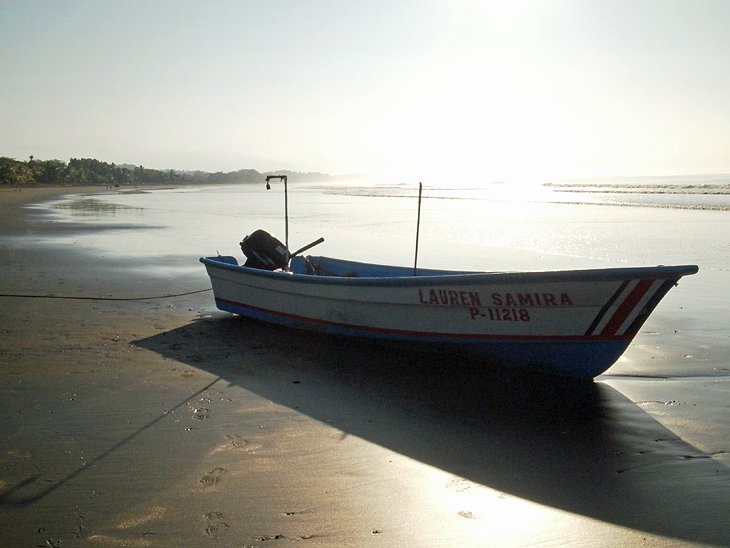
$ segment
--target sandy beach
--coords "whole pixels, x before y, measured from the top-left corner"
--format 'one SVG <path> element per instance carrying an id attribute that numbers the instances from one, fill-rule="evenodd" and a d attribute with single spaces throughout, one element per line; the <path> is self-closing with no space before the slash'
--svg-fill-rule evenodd
<path id="1" fill-rule="evenodd" d="M 590 383 L 522 376 L 511 372 L 486 372 L 436 358 L 283 329 L 234 317 L 215 310 L 205 272 L 184 280 L 145 275 L 146 258 L 123 264 L 69 246 L 27 245 L 29 237 L 88 231 L 87 225 L 57 224 L 21 206 L 70 189 L 28 189 L 0 191 L 0 413 L 0 535 L 7 546 L 495 546 L 556 545 L 631 546 L 730 545 L 730 468 L 730 379 L 726 376 L 670 379 L 609 376 Z M 714 356 L 721 370 L 726 356 Z"/>

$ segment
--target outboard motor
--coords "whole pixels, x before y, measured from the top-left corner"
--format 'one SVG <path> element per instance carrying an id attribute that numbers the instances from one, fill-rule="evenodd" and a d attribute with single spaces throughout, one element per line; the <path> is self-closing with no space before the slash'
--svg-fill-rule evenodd
<path id="1" fill-rule="evenodd" d="M 268 270 L 284 269 L 288 264 L 289 258 L 289 254 L 286 246 L 267 232 L 263 230 L 259 229 L 244 238 L 240 243 L 241 250 L 247 259 L 244 266 L 254 268 Z"/>

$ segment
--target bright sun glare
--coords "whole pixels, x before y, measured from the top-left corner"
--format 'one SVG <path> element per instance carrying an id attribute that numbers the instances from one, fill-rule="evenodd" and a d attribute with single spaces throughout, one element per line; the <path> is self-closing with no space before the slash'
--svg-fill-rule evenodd
<path id="1" fill-rule="evenodd" d="M 412 60 L 408 71 L 393 71 L 388 74 L 388 85 L 377 89 L 370 97 L 359 122 L 366 129 L 361 132 L 357 150 L 365 156 L 365 163 L 384 173 L 414 177 L 427 176 L 443 182 L 456 177 L 484 177 L 486 181 L 505 180 L 512 182 L 533 181 L 569 172 L 576 159 L 588 155 L 589 147 L 580 131 L 580 123 L 571 115 L 567 103 L 575 99 L 561 96 L 563 90 L 548 85 L 548 75 L 540 57 L 535 55 L 539 11 L 522 2 L 496 4 L 464 3 L 452 4 L 441 36 L 432 37 L 436 45 L 427 58 Z"/>

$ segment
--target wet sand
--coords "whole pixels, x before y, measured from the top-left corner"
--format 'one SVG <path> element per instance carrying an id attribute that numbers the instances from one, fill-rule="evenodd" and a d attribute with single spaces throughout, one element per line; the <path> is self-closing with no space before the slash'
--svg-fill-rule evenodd
<path id="1" fill-rule="evenodd" d="M 631 545 L 728 545 L 730 496 L 730 395 L 728 376 L 660 380 L 606 375 L 593 384 L 527 377 L 507 372 L 487 374 L 471 365 L 392 349 L 297 332 L 245 320 L 215 311 L 210 292 L 150 300 L 88 300 L 89 295 L 115 299 L 183 293 L 208 287 L 206 274 L 179 281 L 144 275 L 145 262 L 118 264 L 71 249 L 27 244 L 27 238 L 60 230 L 54 223 L 19 207 L 53 190 L 0 191 L 0 293 L 85 297 L 81 299 L 0 296 L 0 530 L 7 545 L 40 546 L 118 545 L 131 546 L 272 546 L 293 544 L 338 546 Z M 633 360 L 651 359 L 634 349 Z M 90 230 L 66 225 L 63 230 Z"/>

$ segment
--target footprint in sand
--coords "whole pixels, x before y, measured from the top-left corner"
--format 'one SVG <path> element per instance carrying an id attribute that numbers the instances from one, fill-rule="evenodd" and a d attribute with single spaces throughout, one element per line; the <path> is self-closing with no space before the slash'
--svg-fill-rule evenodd
<path id="1" fill-rule="evenodd" d="M 213 538 L 217 538 L 220 534 L 228 529 L 229 525 L 224 520 L 222 512 L 209 512 L 204 515 L 204 531 L 207 536 Z"/>
<path id="2" fill-rule="evenodd" d="M 186 405 L 192 414 L 192 418 L 196 420 L 204 420 L 209 417 L 210 409 L 200 406 L 193 405 L 188 402 Z"/>
<path id="3" fill-rule="evenodd" d="M 205 474 L 199 479 L 199 483 L 206 487 L 212 487 L 218 485 L 222 480 L 222 476 L 227 472 L 223 467 L 218 467 L 211 470 Z"/>
<path id="4" fill-rule="evenodd" d="M 196 407 L 194 408 L 193 409 L 193 418 L 197 420 L 204 420 L 208 418 L 210 410 L 206 408 L 200 407 Z"/>
<path id="5" fill-rule="evenodd" d="M 242 435 L 236 434 L 228 434 L 224 436 L 229 441 L 231 445 L 239 449 L 245 449 L 249 444 L 248 440 L 245 439 Z"/>

